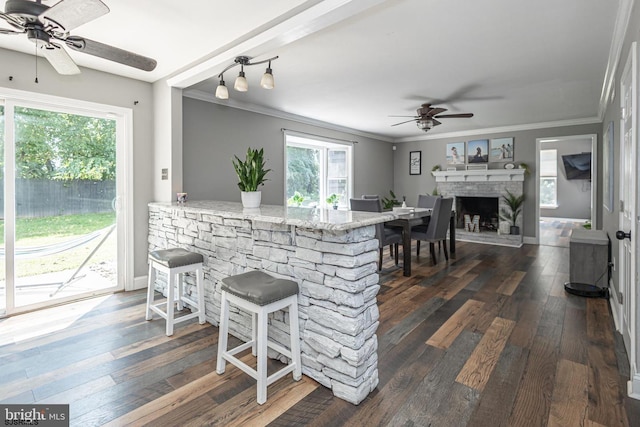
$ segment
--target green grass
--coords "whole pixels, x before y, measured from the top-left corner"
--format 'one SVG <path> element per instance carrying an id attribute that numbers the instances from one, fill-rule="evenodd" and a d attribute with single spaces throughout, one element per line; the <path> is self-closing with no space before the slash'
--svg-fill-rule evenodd
<path id="1" fill-rule="evenodd" d="M 39 244 L 44 244 L 51 239 L 70 236 L 77 236 L 87 234 L 99 229 L 109 226 L 115 222 L 115 212 L 109 212 L 107 213 L 81 214 L 72 215 L 54 216 L 38 218 L 25 218 L 17 219 L 16 224 L 16 240 L 21 242 L 25 240 L 37 240 Z M 0 220 L 0 244 L 4 244 L 4 220 Z"/>

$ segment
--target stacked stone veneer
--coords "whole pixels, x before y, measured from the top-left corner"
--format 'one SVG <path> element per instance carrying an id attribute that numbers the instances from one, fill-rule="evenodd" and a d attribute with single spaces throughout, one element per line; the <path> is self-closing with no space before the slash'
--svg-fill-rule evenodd
<path id="1" fill-rule="evenodd" d="M 509 210 L 502 197 L 508 191 L 517 196 L 523 195 L 524 171 L 515 176 L 502 173 L 491 178 L 486 177 L 479 171 L 473 171 L 472 175 L 467 171 L 460 171 L 456 172 L 441 172 L 436 175 L 438 193 L 446 197 L 499 197 L 499 213 L 503 208 Z M 522 246 L 522 235 L 509 235 L 510 222 L 499 219 L 498 233 L 473 233 L 456 230 L 456 239 L 467 240 L 482 243 L 492 243 L 513 246 Z M 521 213 L 516 223 L 522 231 L 523 214 Z M 488 175 L 493 171 L 489 170 L 484 172 Z M 441 178 L 449 173 L 446 180 Z"/>
<path id="2" fill-rule="evenodd" d="M 378 384 L 376 331 L 379 323 L 379 314 L 376 298 L 379 289 L 377 269 L 378 244 L 373 225 L 342 231 L 319 230 L 272 223 L 232 218 L 155 206 L 149 206 L 149 250 L 180 247 L 203 254 L 206 319 L 217 327 L 220 313 L 221 279 L 250 270 L 261 270 L 278 277 L 296 280 L 300 287 L 298 301 L 299 307 L 302 367 L 302 372 L 332 390 L 334 395 L 355 404 L 361 402 Z M 269 338 L 289 349 L 289 311 L 278 311 L 269 317 Z M 250 340 L 251 316 L 232 305 L 230 309 L 230 333 L 244 341 Z M 193 277 L 187 277 L 187 292 L 196 293 Z M 164 292 L 167 278 L 159 278 L 155 288 Z M 270 348 L 270 357 L 285 359 Z"/>

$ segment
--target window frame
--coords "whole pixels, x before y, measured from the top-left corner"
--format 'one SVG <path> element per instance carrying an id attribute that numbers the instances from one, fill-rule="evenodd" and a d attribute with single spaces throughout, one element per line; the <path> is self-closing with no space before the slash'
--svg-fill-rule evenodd
<path id="1" fill-rule="evenodd" d="M 540 161 L 540 172 L 538 185 L 540 194 L 542 194 L 542 188 L 541 188 L 543 180 L 551 180 L 555 181 L 554 190 L 555 188 L 554 197 L 554 203 L 550 204 L 546 204 L 542 203 L 542 196 L 540 199 L 539 207 L 543 209 L 555 209 L 559 208 L 558 201 L 558 150 L 554 148 L 548 149 L 541 149 L 539 153 Z M 543 174 L 543 164 L 542 158 L 543 152 L 554 152 L 555 168 L 555 174 Z"/>
<path id="2" fill-rule="evenodd" d="M 339 208 L 348 208 L 349 198 L 353 197 L 354 167 L 354 145 L 352 142 L 344 141 L 301 133 L 292 131 L 284 130 L 284 165 L 285 169 L 284 174 L 284 189 L 283 202 L 286 207 L 289 204 L 287 199 L 288 189 L 287 179 L 288 175 L 288 146 L 321 150 L 320 169 L 319 173 L 321 177 L 321 181 L 319 187 L 319 207 L 329 207 L 325 200 L 329 195 L 327 191 L 330 178 L 334 180 L 346 178 L 347 184 L 347 192 L 338 205 Z M 346 165 L 347 169 L 345 177 L 329 176 L 329 158 L 328 154 L 331 149 L 336 150 L 344 150 L 346 153 Z"/>

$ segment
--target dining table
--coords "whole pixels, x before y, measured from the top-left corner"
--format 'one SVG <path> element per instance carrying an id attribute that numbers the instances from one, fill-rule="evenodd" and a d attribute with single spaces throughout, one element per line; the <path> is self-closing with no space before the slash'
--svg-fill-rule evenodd
<path id="1" fill-rule="evenodd" d="M 402 233 L 403 239 L 402 243 L 403 251 L 403 276 L 407 277 L 411 277 L 411 228 L 416 225 L 428 223 L 432 212 L 431 208 L 408 208 L 404 209 L 399 209 L 394 212 L 398 215 L 395 219 L 385 222 L 386 225 L 402 227 Z M 453 209 L 450 216 L 449 233 L 449 238 L 450 242 L 449 251 L 451 254 L 455 254 L 455 230 L 456 226 L 455 221 L 456 215 Z"/>

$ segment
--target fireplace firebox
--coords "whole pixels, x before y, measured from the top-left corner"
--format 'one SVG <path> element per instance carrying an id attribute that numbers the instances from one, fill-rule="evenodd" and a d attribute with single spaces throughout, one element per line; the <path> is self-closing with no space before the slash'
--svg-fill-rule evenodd
<path id="1" fill-rule="evenodd" d="M 473 231 L 492 232 L 497 232 L 499 225 L 499 197 L 464 197 L 456 196 L 456 228 L 465 228 L 465 215 L 469 215 L 472 220 L 474 216 L 479 216 L 479 230 Z"/>

